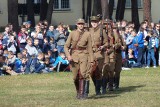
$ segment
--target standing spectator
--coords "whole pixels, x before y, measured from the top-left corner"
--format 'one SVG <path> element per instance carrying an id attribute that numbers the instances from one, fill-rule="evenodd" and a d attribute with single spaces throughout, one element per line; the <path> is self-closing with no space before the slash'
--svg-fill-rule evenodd
<path id="1" fill-rule="evenodd" d="M 14 41 L 14 36 L 12 35 L 10 35 L 7 46 L 8 51 L 12 51 L 14 55 L 15 53 L 16 55 L 17 49 L 16 51 L 17 47 L 17 44 L 15 40 Z"/>
<path id="2" fill-rule="evenodd" d="M 65 33 L 64 35 L 64 30 L 63 25 L 58 25 L 58 33 L 56 33 L 55 37 L 54 37 L 56 41 L 57 45 L 58 53 L 63 52 L 64 52 L 64 46 L 66 38 Z"/>
<path id="3" fill-rule="evenodd" d="M 147 37 L 146 39 L 148 43 L 148 48 L 147 61 L 147 67 L 145 68 L 149 68 L 150 66 L 151 58 L 153 62 L 153 67 L 156 68 L 156 62 L 155 55 L 155 51 L 156 47 L 155 49 L 156 44 L 156 40 L 153 34 L 154 34 L 152 30 L 148 32 L 148 37 L 147 35 L 148 39 Z"/>
<path id="4" fill-rule="evenodd" d="M 49 29 L 46 34 L 46 36 L 49 42 L 50 42 L 50 38 L 54 38 L 54 37 L 57 32 L 54 28 L 54 27 L 55 26 L 51 25 L 50 24 Z"/>
<path id="5" fill-rule="evenodd" d="M 25 26 L 21 26 L 21 30 L 18 35 L 18 41 L 20 49 L 21 52 L 25 47 L 27 43 L 27 38 L 26 27 Z"/>
<path id="6" fill-rule="evenodd" d="M 44 36 L 42 31 L 41 30 L 41 26 L 37 24 L 35 28 L 35 31 L 31 33 L 31 37 L 33 38 L 33 41 L 36 37 L 39 41 L 39 45 L 41 49 L 43 46 L 43 42 Z"/>
<path id="7" fill-rule="evenodd" d="M 9 30 L 10 32 L 8 25 L 7 27 L 6 25 L 5 30 L 3 33 L 3 48 L 6 49 L 7 47 L 8 42 L 9 38 L 9 32 L 10 34 Z"/>

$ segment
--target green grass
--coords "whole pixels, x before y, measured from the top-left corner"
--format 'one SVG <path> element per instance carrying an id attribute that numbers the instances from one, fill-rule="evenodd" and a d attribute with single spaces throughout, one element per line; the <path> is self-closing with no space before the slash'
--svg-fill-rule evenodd
<path id="1" fill-rule="evenodd" d="M 130 71 L 122 71 L 121 76 L 121 80 L 120 89 L 116 91 L 112 92 L 108 92 L 106 95 L 98 97 L 95 96 L 94 87 L 92 82 L 90 82 L 90 90 L 89 99 L 85 100 L 79 100 L 75 99 L 76 92 L 73 83 L 72 77 L 72 73 L 63 72 L 57 73 L 44 74 L 36 75 L 37 74 L 30 75 L 8 76 L 4 76 L 0 77 L 0 107 L 159 107 L 160 105 L 160 68 L 155 69 L 151 68 L 150 69 L 146 69 L 142 68 L 144 69 L 134 69 Z"/>

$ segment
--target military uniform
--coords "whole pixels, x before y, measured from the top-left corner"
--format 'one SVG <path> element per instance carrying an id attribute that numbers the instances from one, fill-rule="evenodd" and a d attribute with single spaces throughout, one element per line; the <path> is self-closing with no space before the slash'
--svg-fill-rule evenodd
<path id="1" fill-rule="evenodd" d="M 115 89 L 118 89 L 119 88 L 120 74 L 122 66 L 122 55 L 121 54 L 122 50 L 125 50 L 126 48 L 126 43 L 125 43 L 123 38 L 120 34 L 119 36 L 119 32 L 118 34 L 117 31 L 114 31 L 113 33 L 115 40 L 114 51 L 115 49 L 115 60 L 116 64 L 115 62 L 114 78 L 114 85 Z"/>
<path id="2" fill-rule="evenodd" d="M 91 33 L 92 42 L 92 46 L 94 55 L 95 66 L 91 73 L 91 77 L 95 86 L 96 95 L 100 95 L 101 94 L 100 89 L 101 91 L 102 81 L 102 71 L 104 64 L 104 54 L 105 50 L 104 49 L 106 49 L 108 45 L 108 41 L 107 36 L 105 30 L 102 29 L 103 34 L 104 35 L 100 36 L 101 30 L 100 26 L 95 27 L 97 28 L 90 28 L 89 32 Z M 91 22 L 93 21 L 97 21 L 97 23 L 99 22 L 99 18 L 96 16 L 92 16 L 91 18 Z M 100 46 L 103 46 L 103 48 L 102 50 L 98 48 L 102 47 Z"/>
<path id="3" fill-rule="evenodd" d="M 81 32 L 78 30 L 76 30 L 71 32 L 65 44 L 64 49 L 65 53 L 67 57 L 71 56 L 73 60 L 70 63 L 71 70 L 73 74 L 73 78 L 74 82 L 77 92 L 77 98 L 86 98 L 88 96 L 89 90 L 89 79 L 90 71 L 89 73 L 90 66 L 89 62 L 93 62 L 93 53 L 92 49 L 91 38 L 90 33 L 86 31 Z M 84 20 L 82 19 L 78 19 L 77 23 L 84 23 Z"/>
<path id="4" fill-rule="evenodd" d="M 112 29 L 109 29 L 107 28 L 109 46 L 106 51 L 105 55 L 105 59 L 104 63 L 105 63 L 103 71 L 103 81 L 102 90 L 104 90 L 103 92 L 105 95 L 106 91 L 107 86 L 109 90 L 109 91 L 113 91 L 113 85 L 114 77 L 115 61 L 115 53 L 114 48 L 113 48 L 115 44 L 114 42 L 115 40 L 113 34 Z"/>

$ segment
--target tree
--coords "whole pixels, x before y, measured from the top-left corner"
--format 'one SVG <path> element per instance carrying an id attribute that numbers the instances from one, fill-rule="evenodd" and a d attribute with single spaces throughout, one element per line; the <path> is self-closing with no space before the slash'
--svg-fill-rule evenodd
<path id="1" fill-rule="evenodd" d="M 85 19 L 85 2 L 86 1 L 82 0 L 82 11 L 83 19 Z"/>
<path id="2" fill-rule="evenodd" d="M 124 16 L 125 7 L 126 1 L 127 0 L 118 0 L 116 12 L 116 21 L 121 20 L 119 21 L 123 20 Z"/>
<path id="3" fill-rule="evenodd" d="M 148 20 L 150 23 L 152 19 L 151 18 L 151 0 L 143 0 L 144 8 L 144 20 Z"/>
<path id="4" fill-rule="evenodd" d="M 92 15 L 95 16 L 99 14 L 103 14 L 102 13 L 101 0 L 94 0 L 93 5 Z"/>
<path id="5" fill-rule="evenodd" d="M 34 11 L 34 1 L 32 0 L 27 0 L 27 20 L 31 21 L 32 23 L 32 27 L 36 26 L 35 25 Z"/>
<path id="6" fill-rule="evenodd" d="M 47 14 L 47 18 L 46 18 L 48 22 L 48 24 L 51 24 L 52 15 L 53 11 L 54 0 L 50 0 L 49 2 Z"/>
<path id="7" fill-rule="evenodd" d="M 42 21 L 46 19 L 47 11 L 48 5 L 47 0 L 41 0 L 40 7 L 40 21 Z"/>
<path id="8" fill-rule="evenodd" d="M 109 0 L 109 19 L 113 20 L 112 19 L 113 12 L 114 6 L 114 0 Z"/>
<path id="9" fill-rule="evenodd" d="M 88 22 L 90 22 L 91 10 L 92 4 L 91 6 L 92 2 L 93 1 L 89 0 L 87 2 L 87 12 L 85 20 Z"/>
<path id="10" fill-rule="evenodd" d="M 109 13 L 108 0 L 101 0 L 101 4 L 102 12 L 103 19 L 107 19 L 105 18 L 109 19 Z"/>
<path id="11" fill-rule="evenodd" d="M 137 0 L 131 0 L 132 12 L 132 21 L 135 25 L 136 32 L 137 30 L 138 32 L 139 26 L 139 19 L 138 8 L 138 4 Z"/>
<path id="12" fill-rule="evenodd" d="M 13 30 L 17 32 L 18 34 L 19 29 L 18 16 L 18 0 L 8 0 L 8 22 L 12 24 L 13 26 Z"/>

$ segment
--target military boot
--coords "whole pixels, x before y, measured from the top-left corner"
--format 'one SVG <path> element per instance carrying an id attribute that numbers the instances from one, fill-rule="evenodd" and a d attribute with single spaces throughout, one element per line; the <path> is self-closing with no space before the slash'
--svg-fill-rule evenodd
<path id="1" fill-rule="evenodd" d="M 115 77 L 114 80 L 114 87 L 115 89 L 119 89 L 119 83 L 120 77 Z"/>
<path id="2" fill-rule="evenodd" d="M 101 91 L 100 93 L 101 90 L 101 88 L 102 82 L 101 84 L 102 80 L 96 80 L 96 95 L 101 95 Z"/>
<path id="3" fill-rule="evenodd" d="M 79 99 L 83 99 L 84 97 L 84 85 L 85 87 L 84 81 L 85 80 L 81 79 L 79 81 Z"/>
<path id="4" fill-rule="evenodd" d="M 102 94 L 106 94 L 107 81 L 106 77 L 105 79 L 104 77 L 102 80 Z"/>
<path id="5" fill-rule="evenodd" d="M 113 83 L 114 79 L 113 78 L 109 78 L 109 88 L 108 89 L 109 91 L 113 91 Z"/>
<path id="6" fill-rule="evenodd" d="M 88 98 L 89 90 L 89 80 L 84 80 L 84 93 L 83 97 L 84 99 Z"/>
<path id="7" fill-rule="evenodd" d="M 79 99 L 79 80 L 77 78 L 75 81 L 74 79 L 75 89 L 76 87 L 77 94 L 76 98 Z"/>

